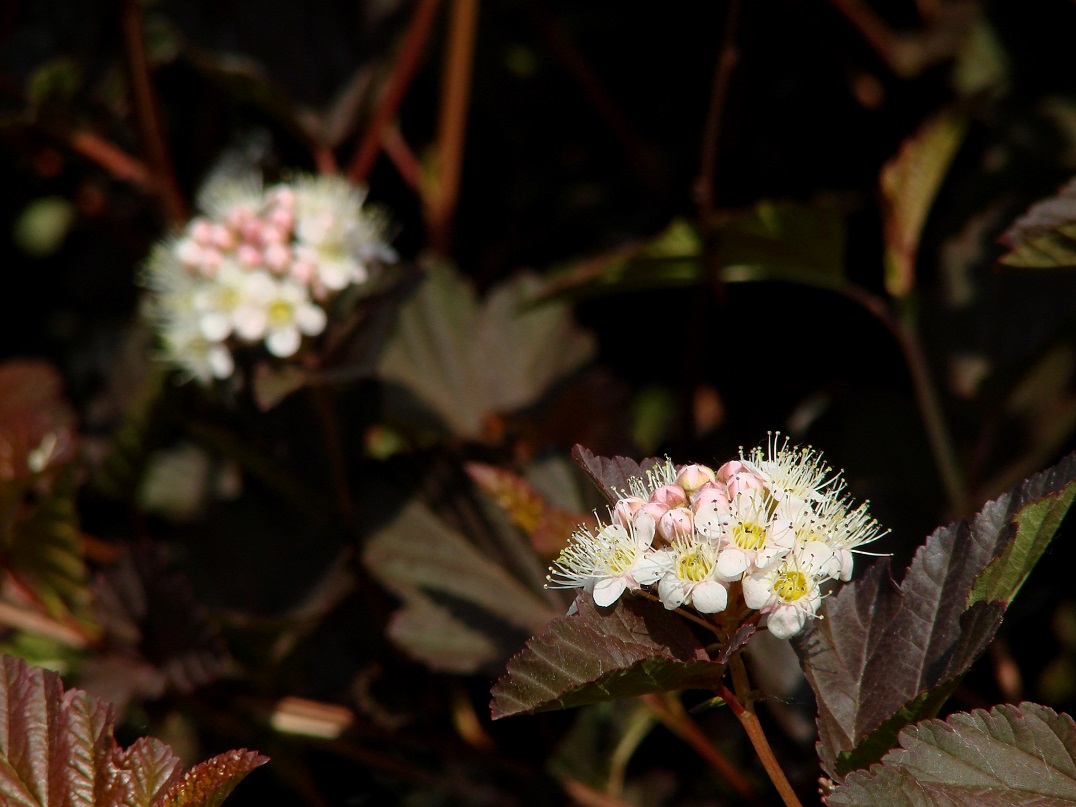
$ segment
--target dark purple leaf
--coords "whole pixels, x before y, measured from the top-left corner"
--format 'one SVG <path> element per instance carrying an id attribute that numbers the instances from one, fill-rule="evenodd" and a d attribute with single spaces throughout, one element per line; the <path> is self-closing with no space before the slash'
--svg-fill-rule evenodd
<path id="1" fill-rule="evenodd" d="M 269 760 L 255 752 L 238 749 L 196 766 L 182 777 L 180 760 L 167 745 L 153 738 L 142 738 L 124 751 L 113 738 L 114 714 L 111 704 L 77 689 L 65 690 L 58 674 L 39 668 L 31 668 L 21 659 L 0 655 L 0 804 L 12 807 L 208 807 L 217 807 L 247 772 Z"/>
<path id="2" fill-rule="evenodd" d="M 508 663 L 508 673 L 493 686 L 491 709 L 494 718 L 567 708 L 660 691 L 718 687 L 725 666 L 710 659 L 705 648 L 682 617 L 649 600 L 626 596 L 605 610 L 594 605 L 590 597 L 582 594 L 576 601 L 578 612 L 554 620 L 542 634 L 529 641 L 525 649 Z"/>
<path id="3" fill-rule="evenodd" d="M 658 458 L 648 458 L 639 463 L 632 459 L 620 456 L 609 458 L 598 456 L 582 445 L 576 444 L 572 450 L 572 456 L 580 466 L 591 478 L 611 503 L 630 492 L 630 479 L 646 479 L 646 473 L 662 461 Z"/>
<path id="4" fill-rule="evenodd" d="M 1020 487 L 986 505 L 970 523 L 966 520 L 936 530 L 919 550 L 899 587 L 891 579 L 887 560 L 875 564 L 862 577 L 825 600 L 819 620 L 814 621 L 797 644 L 807 677 L 818 701 L 819 753 L 824 768 L 835 778 L 877 760 L 902 725 L 932 715 L 943 699 L 929 694 L 962 676 L 994 636 L 1008 602 L 1002 600 L 973 600 L 971 596 L 978 577 L 995 562 L 1022 569 L 1010 548 L 1022 541 L 1044 548 L 1043 524 L 1050 524 L 1050 536 L 1060 520 L 1056 508 L 1042 508 L 1045 499 L 1072 500 L 1076 457 L 1070 456 L 1057 466 L 1024 482 Z M 1010 585 L 996 589 L 998 597 L 1016 590 Z M 1031 562 L 1032 554 L 1023 551 L 1017 555 Z"/>
<path id="5" fill-rule="evenodd" d="M 1032 205 L 1022 217 L 1018 218 L 1000 240 L 1011 250 L 999 260 L 1004 264 L 1017 267 L 1036 268 L 1070 267 L 1076 265 L 1076 178 L 1060 189 L 1056 195 Z"/>
<path id="6" fill-rule="evenodd" d="M 161 797 L 154 801 L 153 807 L 219 807 L 240 781 L 253 770 L 269 761 L 268 757 L 247 749 L 236 749 L 214 757 L 193 767 Z"/>
<path id="7" fill-rule="evenodd" d="M 900 748 L 892 751 L 868 771 L 856 771 L 826 799 L 830 807 L 911 807 L 915 805 L 941 805 L 947 807 L 1015 807 L 1019 805 L 1059 805 L 1076 803 L 1076 723 L 1068 716 L 1036 704 L 1026 703 L 951 715 L 946 721 L 928 720 L 900 732 Z"/>

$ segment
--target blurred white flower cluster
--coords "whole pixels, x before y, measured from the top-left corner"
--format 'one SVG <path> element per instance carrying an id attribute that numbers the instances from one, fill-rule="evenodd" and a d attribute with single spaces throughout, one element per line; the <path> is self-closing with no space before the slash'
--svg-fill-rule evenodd
<path id="1" fill-rule="evenodd" d="M 788 638 L 800 632 L 808 619 L 816 616 L 826 581 L 851 579 L 854 551 L 885 534 L 863 504 L 856 506 L 847 498 L 843 477 L 824 464 L 821 455 L 810 448 L 794 447 L 772 435 L 765 451 L 757 448 L 715 470 L 703 465 L 674 466 L 669 460 L 650 471 L 645 480 L 636 478 L 610 511 L 610 523 L 596 531 L 578 530 L 552 566 L 548 585 L 557 588 L 580 587 L 591 593 L 597 606 L 610 606 L 627 590 L 651 589 L 668 610 L 689 606 L 703 614 L 721 613 L 730 605 L 730 594 L 765 617 L 768 629 L 777 638 Z"/>
<path id="2" fill-rule="evenodd" d="M 346 289 L 369 282 L 381 265 L 396 258 L 386 242 L 384 219 L 363 207 L 365 193 L 338 177 L 303 177 L 265 189 L 257 178 L 216 180 L 200 197 L 201 214 L 191 220 L 181 234 L 156 245 L 146 267 L 145 284 L 150 289 L 149 312 L 162 342 L 162 358 L 180 368 L 185 375 L 204 383 L 229 377 L 235 368 L 234 349 L 261 343 L 275 357 L 288 358 L 299 352 L 304 337 L 315 337 L 325 329 L 331 300 Z"/>

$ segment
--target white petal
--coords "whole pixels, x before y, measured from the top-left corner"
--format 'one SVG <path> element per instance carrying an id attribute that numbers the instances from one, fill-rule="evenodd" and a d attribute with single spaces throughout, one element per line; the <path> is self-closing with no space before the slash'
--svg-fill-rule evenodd
<path id="1" fill-rule="evenodd" d="M 634 537 L 636 545 L 642 548 L 646 548 L 652 546 L 654 536 L 656 529 L 656 522 L 653 517 L 640 511 L 635 517 L 633 524 L 634 532 Z"/>
<path id="2" fill-rule="evenodd" d="M 767 626 L 771 634 L 778 639 L 787 639 L 801 631 L 805 624 L 807 615 L 802 609 L 790 605 L 779 607 L 769 614 L 767 621 Z"/>
<path id="3" fill-rule="evenodd" d="M 653 552 L 636 562 L 632 569 L 632 576 L 639 585 L 651 585 L 659 580 L 669 567 L 669 563 L 666 559 L 668 554 L 661 552 Z"/>
<path id="4" fill-rule="evenodd" d="M 214 376 L 218 378 L 226 378 L 232 375 L 234 371 L 234 363 L 231 354 L 227 348 L 221 345 L 217 345 L 210 348 L 207 359 L 211 371 Z"/>
<path id="5" fill-rule="evenodd" d="M 281 358 L 287 358 L 294 354 L 300 345 L 301 337 L 297 327 L 283 327 L 272 330 L 266 338 L 266 345 L 270 353 Z"/>
<path id="6" fill-rule="evenodd" d="M 661 579 L 658 589 L 659 596 L 665 608 L 669 610 L 675 609 L 681 606 L 686 599 L 686 592 L 682 583 L 674 574 L 667 574 Z"/>
<path id="7" fill-rule="evenodd" d="M 215 342 L 222 341 L 228 337 L 232 330 L 232 323 L 229 317 L 221 313 L 213 311 L 202 314 L 199 318 L 199 329 L 203 336 L 208 340 Z"/>
<path id="8" fill-rule="evenodd" d="M 735 548 L 726 548 L 719 553 L 716 564 L 717 572 L 723 577 L 729 580 L 735 580 L 746 571 L 750 564 L 748 557 L 743 551 Z"/>
<path id="9" fill-rule="evenodd" d="M 299 307 L 296 313 L 296 321 L 299 328 L 303 333 L 310 336 L 314 336 L 321 333 L 324 329 L 326 324 L 326 315 L 323 309 L 319 306 L 312 304 L 307 304 Z"/>
<path id="10" fill-rule="evenodd" d="M 596 583 L 593 590 L 594 601 L 596 605 L 604 607 L 611 605 L 621 596 L 626 588 L 626 581 L 621 577 L 607 578 Z"/>
<path id="11" fill-rule="evenodd" d="M 759 609 L 767 605 L 774 599 L 775 595 L 769 575 L 761 574 L 744 576 L 742 584 L 743 588 L 744 601 L 747 606 L 754 609 Z"/>
<path id="12" fill-rule="evenodd" d="M 727 589 L 716 581 L 706 580 L 695 586 L 691 594 L 692 605 L 699 611 L 703 613 L 716 613 L 724 610 L 727 606 Z"/>

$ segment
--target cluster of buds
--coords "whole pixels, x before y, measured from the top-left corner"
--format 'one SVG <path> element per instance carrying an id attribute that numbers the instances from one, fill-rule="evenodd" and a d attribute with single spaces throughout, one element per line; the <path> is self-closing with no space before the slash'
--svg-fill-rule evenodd
<path id="1" fill-rule="evenodd" d="M 229 377 L 234 371 L 234 349 L 262 343 L 271 355 L 286 359 L 298 353 L 304 338 L 317 336 L 326 328 L 329 302 L 343 291 L 369 282 L 378 268 L 395 257 L 385 240 L 383 219 L 363 207 L 364 193 L 336 177 L 306 177 L 265 189 L 258 179 L 223 180 L 208 188 L 200 201 L 203 214 L 192 219 L 181 234 L 157 245 L 146 267 L 146 284 L 151 291 L 150 313 L 163 344 L 163 358 L 202 383 Z"/>
<path id="2" fill-rule="evenodd" d="M 763 617 L 771 634 L 786 639 L 800 632 L 808 620 L 816 616 L 826 582 L 851 579 L 854 551 L 886 534 L 867 512 L 867 504 L 854 505 L 846 494 L 843 477 L 824 464 L 821 455 L 809 447 L 796 447 L 772 434 L 765 451 L 758 448 L 715 469 L 702 465 L 675 466 L 668 460 L 649 471 L 645 479 L 635 479 L 610 510 L 609 523 L 596 530 L 579 529 L 550 569 L 549 587 L 585 589 L 599 606 L 610 606 L 626 591 L 651 590 L 668 610 L 690 607 L 703 615 L 724 612 L 734 596 Z"/>

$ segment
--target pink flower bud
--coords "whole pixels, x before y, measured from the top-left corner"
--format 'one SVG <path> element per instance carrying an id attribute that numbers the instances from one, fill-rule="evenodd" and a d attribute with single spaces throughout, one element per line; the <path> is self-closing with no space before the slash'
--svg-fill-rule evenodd
<path id="1" fill-rule="evenodd" d="M 726 487 L 724 483 L 714 481 L 703 485 L 691 495 L 691 501 L 693 509 L 697 513 L 704 505 L 716 503 L 720 508 L 724 509 L 728 507 L 729 503 L 729 499 Z"/>
<path id="2" fill-rule="evenodd" d="M 678 538 L 690 536 L 694 531 L 693 515 L 691 511 L 683 506 L 667 511 L 658 522 L 657 527 L 658 534 L 670 544 Z"/>
<path id="3" fill-rule="evenodd" d="M 227 227 L 223 225 L 217 224 L 212 226 L 211 233 L 211 241 L 214 246 L 223 251 L 230 251 L 234 249 L 236 245 L 236 238 L 234 233 Z"/>
<path id="4" fill-rule="evenodd" d="M 197 217 L 190 223 L 189 230 L 190 237 L 198 244 L 202 246 L 208 246 L 212 244 L 213 229 L 213 225 L 208 219 L 201 217 Z"/>
<path id="5" fill-rule="evenodd" d="M 285 241 L 290 239 L 295 223 L 295 215 L 292 209 L 278 207 L 269 212 L 267 219 L 269 223 L 279 232 L 283 234 Z"/>
<path id="6" fill-rule="evenodd" d="M 222 262 L 223 258 L 221 254 L 218 250 L 210 248 L 206 248 L 202 250 L 200 258 L 199 271 L 207 277 L 214 277 Z"/>
<path id="7" fill-rule="evenodd" d="M 676 479 L 676 483 L 689 495 L 704 485 L 715 481 L 715 474 L 713 470 L 706 466 L 698 464 L 692 464 L 684 467 L 680 470 Z"/>
<path id="8" fill-rule="evenodd" d="M 263 265 L 263 256 L 260 250 L 248 243 L 240 244 L 237 251 L 238 259 L 241 265 L 248 268 L 253 268 Z"/>
<path id="9" fill-rule="evenodd" d="M 287 269 L 291 262 L 291 252 L 287 247 L 281 244 L 272 243 L 266 246 L 263 254 L 265 265 L 270 269 L 279 274 L 283 273 Z"/>
<path id="10" fill-rule="evenodd" d="M 635 515 L 646 503 L 643 499 L 633 496 L 618 499 L 613 510 L 613 516 L 614 520 L 622 525 L 626 528 L 630 528 Z"/>
<path id="11" fill-rule="evenodd" d="M 311 262 L 304 260 L 296 260 L 291 264 L 290 275 L 303 284 L 312 284 L 316 276 L 316 266 Z"/>
<path id="12" fill-rule="evenodd" d="M 763 480 L 755 474 L 743 469 L 730 478 L 726 484 L 729 500 L 733 499 L 738 495 L 748 490 L 761 490 L 765 489 L 765 484 Z"/>
<path id="13" fill-rule="evenodd" d="M 240 232 L 245 224 L 253 218 L 253 214 L 249 208 L 241 205 L 238 205 L 228 210 L 224 217 L 225 224 L 234 232 Z"/>
<path id="14" fill-rule="evenodd" d="M 746 466 L 740 461 L 734 460 L 725 463 L 716 471 L 716 480 L 720 482 L 726 483 L 734 476 L 742 471 L 746 470 Z"/>
<path id="15" fill-rule="evenodd" d="M 650 496 L 650 502 L 654 502 L 662 504 L 669 508 L 678 507 L 687 503 L 687 496 L 683 488 L 676 484 L 662 486 L 656 489 Z"/>
<path id="16" fill-rule="evenodd" d="M 638 511 L 636 515 L 643 514 L 649 515 L 656 522 L 660 521 L 661 517 L 667 512 L 669 508 L 663 504 L 655 502 L 649 502 L 641 507 Z"/>
<path id="17" fill-rule="evenodd" d="M 243 242 L 254 245 L 260 245 L 262 238 L 261 231 L 262 233 L 263 224 L 260 219 L 252 218 L 243 223 L 240 229 L 240 236 Z"/>

